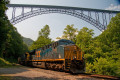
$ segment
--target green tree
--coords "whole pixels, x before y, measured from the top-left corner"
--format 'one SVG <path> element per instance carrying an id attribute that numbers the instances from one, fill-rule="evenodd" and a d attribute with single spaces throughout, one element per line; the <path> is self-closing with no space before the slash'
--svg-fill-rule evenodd
<path id="1" fill-rule="evenodd" d="M 18 33 L 16 28 L 14 27 L 12 26 L 14 25 L 10 25 L 10 27 L 9 31 L 7 35 L 7 39 L 5 43 L 5 47 L 4 52 L 3 54 L 4 58 L 15 59 L 17 60 L 17 58 L 28 50 L 27 47 L 23 42 L 21 35 Z"/>
<path id="2" fill-rule="evenodd" d="M 88 29 L 87 27 L 83 27 L 79 32 L 78 30 L 78 35 L 76 37 L 76 42 L 77 46 L 79 46 L 84 52 L 88 51 L 86 50 L 89 49 L 90 44 L 92 43 L 92 39 L 93 35 L 94 34 L 92 29 Z"/>
<path id="3" fill-rule="evenodd" d="M 0 0 L 0 56 L 3 57 L 3 53 L 2 55 L 4 49 L 6 38 L 7 40 L 7 35 L 9 28 L 8 30 L 9 26 L 9 22 L 7 17 L 5 13 L 5 12 L 7 9 L 6 4 L 10 3 L 9 2 L 8 0 Z"/>
<path id="4" fill-rule="evenodd" d="M 3 57 L 8 59 L 12 58 L 10 59 L 17 59 L 18 57 L 19 56 L 25 52 L 27 48 L 25 44 L 23 42 L 20 34 L 18 33 L 16 28 L 12 25 L 8 19 L 8 18 L 5 13 L 5 12 L 7 9 L 6 4 L 10 3 L 9 2 L 8 0 L 0 0 L 0 57 Z"/>
<path id="5" fill-rule="evenodd" d="M 118 68 L 119 68 L 116 63 L 112 60 L 110 60 L 108 61 L 107 59 L 103 58 L 96 58 L 96 59 L 93 64 L 94 65 L 94 69 L 95 73 L 99 74 L 108 75 L 116 75 L 117 73 Z"/>
<path id="6" fill-rule="evenodd" d="M 40 36 L 35 42 L 34 41 L 31 47 L 30 46 L 30 50 L 31 50 L 35 49 L 40 48 L 51 43 L 51 39 L 43 37 L 44 36 Z"/>
<path id="7" fill-rule="evenodd" d="M 107 30 L 104 31 L 98 38 L 98 40 L 108 46 L 110 46 L 108 47 L 112 49 L 110 50 L 118 50 L 116 49 L 120 48 L 120 13 L 118 14 L 114 17 L 112 18 L 108 26 L 107 25 Z"/>
<path id="8" fill-rule="evenodd" d="M 47 37 L 51 34 L 50 33 L 49 25 L 45 25 L 43 29 L 42 28 L 40 32 L 39 30 L 39 36 L 44 36 L 42 37 L 49 38 Z"/>
<path id="9" fill-rule="evenodd" d="M 77 28 L 72 27 L 75 25 L 67 25 L 63 32 L 63 33 L 62 37 L 58 37 L 55 39 L 66 39 L 71 40 L 75 42 L 76 40 Z"/>
<path id="10" fill-rule="evenodd" d="M 43 29 L 42 28 L 40 32 L 39 30 L 39 36 L 36 41 L 35 40 L 31 46 L 30 45 L 30 50 L 31 50 L 35 49 L 40 48 L 51 43 L 51 39 L 48 37 L 50 34 L 50 30 L 48 25 L 45 25 Z"/>
<path id="11" fill-rule="evenodd" d="M 100 45 L 99 46 L 103 52 L 104 54 L 105 55 L 111 57 L 116 56 L 114 55 L 118 56 L 119 55 L 118 51 L 120 47 L 120 13 L 118 14 L 114 17 L 112 18 L 108 26 L 107 25 L 107 29 L 103 32 L 102 33 L 100 36 L 98 36 L 96 40 L 99 42 L 100 42 L 100 44 L 96 44 L 96 45 Z M 116 60 L 119 60 L 120 58 L 118 57 L 117 56 Z"/>
<path id="12" fill-rule="evenodd" d="M 89 45 L 90 51 L 91 49 L 91 54 L 87 54 L 85 55 L 87 59 L 87 71 L 89 72 L 93 72 L 98 74 L 111 75 L 120 76 L 120 63 L 119 65 L 120 57 L 120 13 L 118 14 L 114 17 L 111 20 L 108 26 L 107 25 L 107 29 L 98 36 L 93 39 L 92 44 Z M 93 60 L 94 58 L 94 62 Z"/>

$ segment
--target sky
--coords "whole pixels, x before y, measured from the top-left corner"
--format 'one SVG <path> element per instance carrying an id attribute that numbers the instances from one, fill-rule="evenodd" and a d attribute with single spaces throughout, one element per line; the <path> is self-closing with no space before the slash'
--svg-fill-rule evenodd
<path id="1" fill-rule="evenodd" d="M 52 13 L 54 14 L 46 14 L 40 15 L 33 17 L 32 17 L 21 22 L 15 25 L 14 25 L 17 29 L 19 33 L 23 36 L 27 38 L 30 38 L 34 40 L 37 40 L 38 34 L 38 33 L 46 24 L 49 25 L 51 32 L 49 37 L 53 40 L 56 40 L 56 37 L 58 37 L 62 36 L 64 28 L 68 25 L 70 25 L 74 24 L 74 28 L 78 28 L 78 30 L 82 29 L 84 27 L 88 27 L 89 29 L 93 29 L 95 34 L 94 36 L 97 36 L 101 34 L 101 31 L 100 31 L 92 25 L 82 20 L 72 16 L 63 14 L 60 14 L 56 13 L 58 14 Z M 76 7 L 91 8 L 97 9 L 112 10 L 119 10 L 120 12 L 120 5 L 119 0 L 10 0 L 10 4 L 27 4 L 31 5 L 29 4 L 36 5 L 49 5 L 66 6 Z M 7 14 L 9 19 L 11 19 L 12 13 L 12 9 L 8 9 Z M 19 11 L 16 10 L 16 15 L 19 15 Z"/>

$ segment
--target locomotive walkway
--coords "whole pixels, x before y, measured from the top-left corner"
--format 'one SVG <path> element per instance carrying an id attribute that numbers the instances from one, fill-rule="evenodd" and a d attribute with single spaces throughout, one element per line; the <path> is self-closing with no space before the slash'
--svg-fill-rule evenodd
<path id="1" fill-rule="evenodd" d="M 73 75 L 69 73 L 62 72 L 50 70 L 48 70 L 37 68 L 21 67 L 17 67 L 19 68 L 0 68 L 0 77 L 4 76 L 5 77 L 10 77 L 10 80 L 119 80 L 117 77 L 109 76 L 96 75 L 86 74 L 81 74 Z"/>

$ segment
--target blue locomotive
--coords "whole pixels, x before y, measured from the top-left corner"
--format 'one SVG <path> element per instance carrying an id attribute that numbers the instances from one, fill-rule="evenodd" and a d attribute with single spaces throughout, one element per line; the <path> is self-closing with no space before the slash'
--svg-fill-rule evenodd
<path id="1" fill-rule="evenodd" d="M 19 63 L 25 65 L 29 65 L 38 67 L 42 68 L 53 69 L 68 71 L 69 71 L 73 73 L 84 73 L 85 71 L 85 62 L 83 57 L 83 53 L 82 53 L 81 49 L 76 46 L 75 43 L 69 40 L 62 39 L 58 41 L 57 41 L 45 46 L 38 49 L 33 50 L 25 53 L 25 57 L 23 58 L 19 58 Z"/>

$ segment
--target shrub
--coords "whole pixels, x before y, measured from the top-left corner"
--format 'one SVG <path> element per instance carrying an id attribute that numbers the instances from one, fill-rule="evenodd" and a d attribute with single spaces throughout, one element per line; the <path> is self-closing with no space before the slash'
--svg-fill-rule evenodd
<path id="1" fill-rule="evenodd" d="M 113 60 L 109 60 L 109 61 L 105 58 L 96 58 L 96 59 L 93 63 L 94 67 L 93 65 L 93 69 L 96 71 L 94 72 L 98 74 L 109 75 L 117 75 L 117 73 L 116 73 L 118 69 L 117 62 L 116 64 Z"/>

